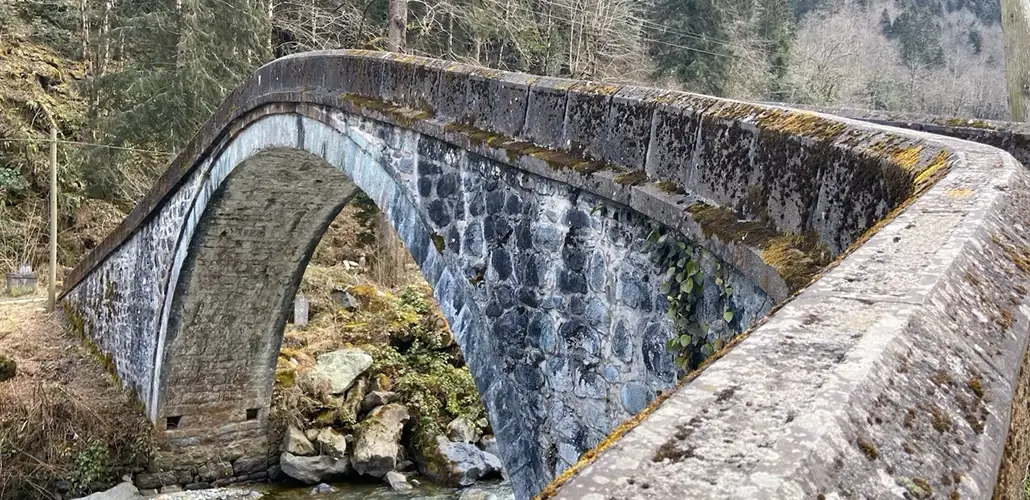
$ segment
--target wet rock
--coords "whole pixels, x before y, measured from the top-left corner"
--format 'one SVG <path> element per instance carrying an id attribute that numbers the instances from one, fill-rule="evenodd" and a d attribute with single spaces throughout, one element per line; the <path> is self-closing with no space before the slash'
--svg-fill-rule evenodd
<path id="1" fill-rule="evenodd" d="M 450 422 L 447 426 L 446 434 L 449 439 L 454 442 L 467 443 L 473 443 L 477 441 L 478 437 L 473 424 L 463 417 L 458 417 Z"/>
<path id="2" fill-rule="evenodd" d="M 337 491 L 337 489 L 330 485 L 324 483 L 320 483 L 309 492 L 313 495 L 320 494 L 332 493 Z"/>
<path id="3" fill-rule="evenodd" d="M 135 486 L 130 482 L 122 482 L 114 487 L 105 491 L 94 493 L 79 500 L 131 500 L 139 498 L 139 492 Z"/>
<path id="4" fill-rule="evenodd" d="M 329 428 L 322 428 L 317 431 L 315 440 L 315 444 L 319 453 L 323 455 L 328 455 L 337 458 L 346 458 L 347 447 L 347 443 L 344 436 Z"/>
<path id="5" fill-rule="evenodd" d="M 390 471 L 385 474 L 384 478 L 391 488 L 395 491 L 408 491 L 413 489 L 412 485 L 408 483 L 406 476 L 396 471 Z"/>
<path id="6" fill-rule="evenodd" d="M 13 359 L 0 355 L 0 382 L 3 382 L 13 378 L 16 374 L 16 363 Z"/>
<path id="7" fill-rule="evenodd" d="M 206 482 L 197 482 L 195 483 L 188 484 L 183 488 L 187 491 L 193 491 L 209 489 L 212 486 Z"/>
<path id="8" fill-rule="evenodd" d="M 410 416 L 406 407 L 395 403 L 391 403 L 374 409 L 358 426 L 355 439 L 352 459 L 354 468 L 358 473 L 379 477 L 396 468 L 401 449 L 400 441 L 403 429 Z"/>
<path id="9" fill-rule="evenodd" d="M 347 391 L 358 377 L 371 366 L 373 361 L 372 357 L 360 349 L 354 348 L 346 348 L 318 356 L 315 367 L 306 374 L 317 384 L 327 384 L 329 394 L 339 395 Z"/>
<path id="10" fill-rule="evenodd" d="M 398 393 L 387 391 L 372 391 L 366 395 L 362 403 L 362 411 L 370 411 L 376 407 L 399 401 L 400 397 Z"/>
<path id="11" fill-rule="evenodd" d="M 443 436 L 436 436 L 434 446 L 427 450 L 423 450 L 423 456 L 420 464 L 424 473 L 438 483 L 453 487 L 469 486 L 479 479 L 495 475 L 501 471 L 499 459 L 495 456 L 483 452 L 472 444 L 452 442 Z"/>
<path id="12" fill-rule="evenodd" d="M 500 456 L 500 453 L 496 438 L 494 435 L 486 435 L 481 438 L 478 444 L 479 448 L 485 452 L 496 456 Z"/>
<path id="13" fill-rule="evenodd" d="M 290 426 L 285 434 L 281 445 L 280 450 L 298 456 L 309 456 L 315 454 L 315 448 L 307 438 L 304 433 L 295 427 Z"/>
<path id="14" fill-rule="evenodd" d="M 296 456 L 285 451 L 280 457 L 280 465 L 282 472 L 291 477 L 307 484 L 316 484 L 330 478 L 344 475 L 350 470 L 347 458 L 339 459 L 324 455 L 315 457 Z"/>

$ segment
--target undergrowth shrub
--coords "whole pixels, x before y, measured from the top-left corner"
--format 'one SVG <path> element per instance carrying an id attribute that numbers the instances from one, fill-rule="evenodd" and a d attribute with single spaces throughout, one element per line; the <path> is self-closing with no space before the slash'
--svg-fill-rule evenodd
<path id="1" fill-rule="evenodd" d="M 34 386 L 9 386 L 0 391 L 0 498 L 54 498 L 54 483 L 59 480 L 69 481 L 73 493 L 82 494 L 108 486 L 129 469 L 144 466 L 152 448 L 150 425 L 142 415 L 116 417 L 79 398 L 56 383 L 41 383 Z"/>

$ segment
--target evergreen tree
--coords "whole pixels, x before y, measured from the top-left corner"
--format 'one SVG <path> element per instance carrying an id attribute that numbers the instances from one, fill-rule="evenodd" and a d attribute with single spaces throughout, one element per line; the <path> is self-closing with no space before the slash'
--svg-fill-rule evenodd
<path id="1" fill-rule="evenodd" d="M 671 76 L 688 85 L 692 90 L 715 95 L 724 95 L 731 60 L 734 56 L 733 49 L 721 41 L 729 40 L 731 36 L 727 23 L 732 16 L 714 0 L 660 0 L 653 11 L 655 22 L 662 27 L 655 35 L 651 52 L 660 76 Z"/>
<path id="2" fill-rule="evenodd" d="M 110 69 L 106 74 L 94 76 L 88 84 L 91 94 L 95 95 L 93 127 L 98 139 L 108 144 L 173 152 L 184 146 L 227 94 L 270 57 L 270 29 L 267 16 L 257 0 L 122 0 L 115 15 L 114 26 L 107 35 L 114 47 Z M 129 165 L 127 153 L 110 149 L 96 149 L 86 159 L 99 168 L 89 169 L 95 177 L 90 182 L 102 191 L 119 190 L 131 171 L 101 167 L 110 164 Z M 161 163 L 140 168 L 161 169 Z"/>

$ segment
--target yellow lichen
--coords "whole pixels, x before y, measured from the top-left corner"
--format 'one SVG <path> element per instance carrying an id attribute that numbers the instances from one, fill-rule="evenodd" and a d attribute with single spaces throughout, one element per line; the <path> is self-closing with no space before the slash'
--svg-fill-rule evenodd
<path id="1" fill-rule="evenodd" d="M 774 267 L 792 292 L 799 290 L 810 282 L 814 276 L 830 262 L 832 256 L 827 246 L 819 240 L 818 235 L 811 233 L 806 234 L 782 234 L 769 239 L 764 245 L 761 256 L 764 262 Z"/>
<path id="2" fill-rule="evenodd" d="M 914 184 L 917 188 L 925 184 L 934 182 L 942 176 L 951 158 L 950 154 L 945 151 L 940 151 L 914 180 Z"/>

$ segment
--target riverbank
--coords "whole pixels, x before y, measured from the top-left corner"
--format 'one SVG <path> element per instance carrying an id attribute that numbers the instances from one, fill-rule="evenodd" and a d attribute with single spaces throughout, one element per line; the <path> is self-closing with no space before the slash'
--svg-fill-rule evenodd
<path id="1" fill-rule="evenodd" d="M 426 485 L 404 492 L 398 492 L 380 485 L 360 484 L 337 484 L 333 485 L 321 484 L 313 488 L 276 485 L 254 485 L 242 487 L 215 488 L 206 490 L 176 492 L 149 497 L 143 496 L 130 482 L 124 482 L 109 490 L 93 494 L 80 500 L 259 500 L 298 500 L 314 498 L 322 500 L 514 500 L 513 490 L 507 482 L 494 482 L 461 489 L 449 488 Z"/>
<path id="2" fill-rule="evenodd" d="M 0 383 L 0 468 L 0 498 L 54 498 L 67 497 L 111 486 L 120 475 L 142 471 L 150 452 L 150 425 L 138 410 L 134 400 L 103 367 L 103 357 L 61 327 L 57 313 L 46 313 L 44 301 L 37 295 L 36 300 L 0 300 L 0 357 L 13 362 L 14 376 Z"/>

